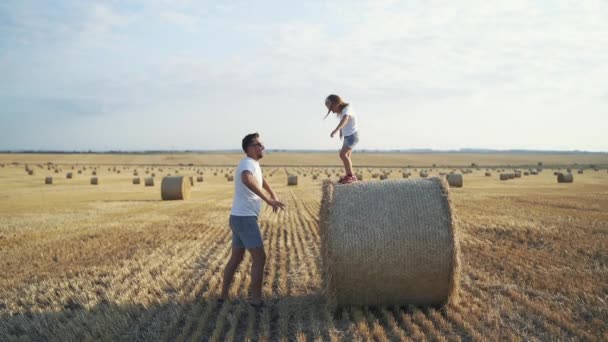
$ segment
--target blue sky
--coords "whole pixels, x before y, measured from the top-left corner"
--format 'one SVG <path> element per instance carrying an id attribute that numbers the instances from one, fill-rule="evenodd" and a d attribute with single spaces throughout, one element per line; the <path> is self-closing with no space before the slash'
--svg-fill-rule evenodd
<path id="1" fill-rule="evenodd" d="M 332 92 L 351 102 L 360 119 L 361 149 L 421 148 L 452 149 L 471 147 L 506 149 L 543 149 L 608 151 L 608 3 L 604 1 L 511 1 L 505 2 L 469 1 L 308 1 L 295 4 L 276 1 L 44 1 L 10 0 L 0 2 L 0 149 L 60 149 L 77 150 L 142 149 L 238 149 L 244 134 L 259 131 L 267 147 L 285 149 L 338 149 L 341 142 L 328 136 L 338 121 L 324 117 L 323 99 Z"/>

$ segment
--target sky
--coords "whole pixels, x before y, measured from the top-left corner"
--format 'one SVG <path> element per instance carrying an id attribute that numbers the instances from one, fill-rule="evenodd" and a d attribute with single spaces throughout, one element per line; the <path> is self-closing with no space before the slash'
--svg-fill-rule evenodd
<path id="1" fill-rule="evenodd" d="M 188 150 L 239 149 L 243 135 L 257 131 L 268 149 L 340 149 L 340 140 L 329 136 L 339 122 L 333 115 L 323 121 L 325 96 L 336 93 L 348 101 L 357 115 L 360 138 L 359 149 L 449 149 L 474 148 L 608 151 L 608 1 L 379 1 L 214 1 L 158 0 L 94 1 L 59 0 L 51 1 L 7 0 L 0 1 L 0 150 Z"/>

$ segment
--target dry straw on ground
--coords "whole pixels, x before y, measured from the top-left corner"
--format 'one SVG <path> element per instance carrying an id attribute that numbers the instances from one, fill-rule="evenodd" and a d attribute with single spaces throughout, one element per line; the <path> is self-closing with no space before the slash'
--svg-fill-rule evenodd
<path id="1" fill-rule="evenodd" d="M 163 200 L 184 200 L 190 198 L 190 180 L 183 176 L 167 176 L 162 179 L 161 186 L 161 196 Z"/>
<path id="2" fill-rule="evenodd" d="M 458 285 L 459 255 L 457 232 L 448 186 L 444 180 L 435 177 L 430 179 L 390 180 L 382 182 L 362 182 L 346 185 L 339 185 L 330 181 L 324 181 L 320 215 L 321 246 L 324 263 L 324 281 L 325 293 L 330 307 L 349 305 L 442 305 L 454 300 Z"/>

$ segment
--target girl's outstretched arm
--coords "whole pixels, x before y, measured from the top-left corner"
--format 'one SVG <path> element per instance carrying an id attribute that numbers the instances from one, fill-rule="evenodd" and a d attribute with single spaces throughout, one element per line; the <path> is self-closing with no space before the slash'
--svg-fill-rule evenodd
<path id="1" fill-rule="evenodd" d="M 336 128 L 330 135 L 330 137 L 332 137 L 339 131 L 347 124 L 350 117 L 349 115 L 345 115 L 341 120 L 337 127 Z"/>

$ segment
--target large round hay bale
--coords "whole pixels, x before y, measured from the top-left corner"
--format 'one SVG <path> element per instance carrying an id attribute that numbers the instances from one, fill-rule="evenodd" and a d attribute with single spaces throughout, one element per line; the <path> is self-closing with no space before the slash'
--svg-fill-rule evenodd
<path id="1" fill-rule="evenodd" d="M 167 176 L 162 179 L 161 186 L 161 194 L 162 200 L 184 200 L 190 198 L 190 184 L 189 179 L 183 176 Z"/>
<path id="2" fill-rule="evenodd" d="M 98 177 L 91 177 L 90 182 L 91 185 L 98 185 Z"/>
<path id="3" fill-rule="evenodd" d="M 152 177 L 147 177 L 144 179 L 144 183 L 146 187 L 150 186 L 154 186 L 154 178 Z"/>
<path id="4" fill-rule="evenodd" d="M 561 174 L 557 175 L 557 182 L 560 183 L 572 183 L 573 181 L 573 175 L 569 173 L 559 173 Z"/>
<path id="5" fill-rule="evenodd" d="M 463 185 L 463 175 L 461 174 L 448 174 L 447 177 L 447 181 L 450 187 L 462 187 Z"/>
<path id="6" fill-rule="evenodd" d="M 394 179 L 381 182 L 358 182 L 347 185 L 339 185 L 330 181 L 324 181 L 320 214 L 321 246 L 322 250 L 325 294 L 331 307 L 350 305 L 442 305 L 455 298 L 458 281 L 458 242 L 448 186 L 444 180 L 435 177 L 427 179 Z"/>
<path id="7" fill-rule="evenodd" d="M 289 175 L 287 179 L 287 185 L 290 186 L 294 186 L 298 185 L 298 176 L 294 175 Z"/>
<path id="8" fill-rule="evenodd" d="M 137 185 L 139 185 L 141 181 L 139 177 L 134 177 L 132 180 L 132 184 Z"/>
<path id="9" fill-rule="evenodd" d="M 45 180 L 45 184 L 53 184 L 53 178 L 51 177 L 46 177 Z"/>

